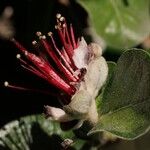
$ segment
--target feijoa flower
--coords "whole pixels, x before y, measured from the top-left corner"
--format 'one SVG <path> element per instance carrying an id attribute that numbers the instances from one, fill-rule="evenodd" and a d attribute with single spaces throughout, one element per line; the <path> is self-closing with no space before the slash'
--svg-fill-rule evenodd
<path id="1" fill-rule="evenodd" d="M 13 39 L 14 44 L 18 47 L 25 56 L 25 60 L 20 57 L 20 53 L 17 57 L 21 62 L 23 67 L 45 80 L 50 84 L 58 88 L 60 92 L 64 93 L 65 97 L 62 96 L 61 103 L 63 104 L 62 108 L 57 108 L 49 106 L 45 106 L 46 112 L 46 116 L 60 122 L 67 122 L 75 119 L 79 119 L 82 123 L 84 120 L 88 120 L 92 123 L 96 123 L 98 119 L 98 116 L 96 108 L 95 99 L 99 91 L 105 82 L 107 77 L 108 71 L 107 63 L 102 55 L 102 50 L 100 46 L 95 43 L 87 44 L 83 37 L 76 39 L 72 25 L 68 26 L 65 18 L 61 14 L 57 14 L 57 24 L 55 27 L 58 33 L 60 40 L 62 44 L 61 50 L 57 45 L 51 32 L 48 33 L 48 38 L 40 32 L 37 32 L 37 36 L 39 37 L 39 41 L 33 41 L 32 43 L 36 48 L 36 45 L 40 45 L 45 52 L 44 54 L 39 53 L 39 55 L 35 55 L 25 48 L 17 41 Z M 54 66 L 50 63 L 49 59 L 53 60 Z M 68 103 L 63 99 L 66 98 L 67 102 Z"/>

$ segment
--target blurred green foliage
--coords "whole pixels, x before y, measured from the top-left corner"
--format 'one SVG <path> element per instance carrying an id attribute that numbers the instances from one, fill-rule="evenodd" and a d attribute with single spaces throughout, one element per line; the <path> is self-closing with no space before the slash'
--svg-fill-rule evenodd
<path id="1" fill-rule="evenodd" d="M 100 37 L 103 38 L 106 43 L 106 45 L 113 48 L 114 49 L 110 49 L 114 51 L 122 52 L 124 48 L 129 48 L 134 47 L 138 45 L 143 42 L 150 33 L 150 1 L 148 0 L 96 0 L 79 0 L 79 1 L 88 11 L 92 21 L 92 24 L 95 28 Z"/>

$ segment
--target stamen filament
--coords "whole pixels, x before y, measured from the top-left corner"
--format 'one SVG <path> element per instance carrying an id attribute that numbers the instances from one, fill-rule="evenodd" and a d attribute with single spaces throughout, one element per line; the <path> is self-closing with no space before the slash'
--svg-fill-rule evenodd
<path id="1" fill-rule="evenodd" d="M 18 49 L 25 53 L 27 50 L 27 49 L 22 46 L 17 40 L 13 38 L 11 41 L 15 44 Z"/>
<path id="2" fill-rule="evenodd" d="M 33 69 L 29 67 L 24 66 L 26 65 L 21 65 L 22 67 L 31 72 L 34 74 L 35 74 L 40 77 L 47 80 L 47 78 L 41 73 L 37 70 Z"/>
<path id="3" fill-rule="evenodd" d="M 65 66 L 63 65 L 54 52 L 53 50 L 52 52 L 52 49 L 46 40 L 47 39 L 41 39 L 42 43 L 43 43 L 44 47 L 50 56 L 54 61 L 57 65 L 58 67 L 70 81 L 76 81 L 76 80 Z"/>
<path id="4" fill-rule="evenodd" d="M 75 50 L 77 47 L 75 40 L 75 38 L 73 28 L 71 23 L 70 28 L 71 37 L 72 41 L 73 47 Z"/>
<path id="5" fill-rule="evenodd" d="M 75 91 L 75 89 L 65 82 L 56 72 L 52 67 L 52 66 L 43 60 L 40 59 L 40 58 L 33 54 L 28 52 L 18 41 L 14 40 L 14 44 L 19 48 L 22 48 L 19 50 L 23 51 L 27 59 L 31 61 L 44 75 L 49 83 L 50 83 L 62 90 L 70 95 L 72 95 Z"/>
<path id="6" fill-rule="evenodd" d="M 45 94 L 55 96 L 57 97 L 58 95 L 53 93 L 50 91 L 41 90 L 37 89 L 33 89 L 19 86 L 14 85 L 10 85 L 8 81 L 5 81 L 4 84 L 5 87 L 19 90 L 24 91 L 32 91 L 33 92 Z"/>
<path id="7" fill-rule="evenodd" d="M 25 65 L 21 65 L 21 66 L 31 72 L 44 79 L 46 79 L 46 78 L 42 73 L 32 66 L 27 63 L 27 62 L 22 59 L 21 60 L 21 55 L 19 54 L 17 54 L 16 58 L 17 56 L 17 60 L 18 58 L 22 64 L 23 64 Z"/>
<path id="8" fill-rule="evenodd" d="M 55 27 L 57 30 L 60 40 L 62 44 L 62 50 L 59 49 L 52 35 L 52 33 L 47 33 L 50 37 L 50 42 L 47 40 L 45 35 L 44 35 L 40 32 L 36 32 L 36 34 L 39 38 L 41 42 L 33 41 L 32 44 L 34 48 L 34 49 L 38 51 L 38 56 L 32 53 L 31 53 L 22 45 L 16 40 L 12 38 L 12 41 L 21 52 L 23 52 L 23 53 L 26 58 L 22 59 L 20 54 L 17 55 L 17 57 L 20 61 L 22 67 L 40 77 L 46 80 L 51 84 L 62 90 L 64 92 L 70 96 L 71 96 L 75 93 L 77 85 L 81 81 L 80 79 L 82 74 L 80 69 L 77 68 L 73 59 L 74 51 L 78 46 L 79 44 L 79 39 L 76 41 L 73 28 L 71 24 L 69 28 L 68 27 L 65 18 L 59 14 L 56 15 L 57 20 L 57 24 Z M 50 57 L 56 65 L 60 71 L 57 72 L 49 62 L 49 61 L 48 56 L 49 58 Z M 24 88 L 16 86 L 10 85 L 6 81 L 5 83 L 6 86 L 18 89 L 24 89 Z M 48 55 L 49 56 L 45 55 L 45 51 Z M 39 50 L 42 48 L 44 51 Z"/>
<path id="9" fill-rule="evenodd" d="M 60 29 L 58 29 L 58 33 L 62 42 L 65 49 L 70 59 L 72 59 L 72 54 L 73 56 L 72 50 L 72 48 L 71 50 L 69 44 L 67 44 L 62 33 Z"/>
<path id="10" fill-rule="evenodd" d="M 66 36 L 68 43 L 70 46 L 71 51 L 73 52 L 73 48 L 70 38 L 67 25 L 65 24 L 66 25 L 65 30 Z M 72 55 L 73 55 L 73 54 L 72 53 Z"/>
<path id="11" fill-rule="evenodd" d="M 66 66 L 73 75 L 75 75 L 75 73 L 73 69 L 72 69 L 70 65 L 66 59 L 57 47 L 55 41 L 54 40 L 51 32 L 48 33 L 48 34 L 50 37 L 53 45 L 55 49 L 65 64 Z M 75 76 L 76 79 L 78 79 L 78 76 Z"/>
<path id="12" fill-rule="evenodd" d="M 72 59 L 73 54 L 73 50 L 71 46 L 67 43 L 66 42 L 64 37 L 60 29 L 58 27 L 58 33 L 63 44 L 64 48 L 65 49 L 67 54 L 69 57 L 71 64 L 72 68 L 77 69 Z"/>
<path id="13" fill-rule="evenodd" d="M 71 61 L 65 49 L 64 48 L 63 46 L 62 50 L 62 54 L 65 58 L 65 59 L 70 65 L 71 66 L 72 66 Z"/>
<path id="14" fill-rule="evenodd" d="M 52 67 L 51 65 L 46 63 L 47 62 L 41 61 L 41 59 L 37 57 L 33 54 L 30 54 L 29 52 L 28 57 L 35 65 L 36 66 L 40 69 L 41 73 L 42 71 L 46 77 L 48 81 L 49 82 L 54 85 L 58 87 L 58 88 L 63 90 L 69 94 L 69 95 L 73 93 L 71 92 L 74 92 L 74 89 L 61 78 Z"/>

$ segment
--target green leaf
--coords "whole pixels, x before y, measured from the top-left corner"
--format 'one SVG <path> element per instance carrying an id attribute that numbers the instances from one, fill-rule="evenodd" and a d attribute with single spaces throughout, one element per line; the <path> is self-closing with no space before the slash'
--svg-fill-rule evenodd
<path id="1" fill-rule="evenodd" d="M 146 51 L 135 49 L 131 49 L 122 54 L 122 55 L 118 61 L 113 74 L 112 75 L 104 90 L 99 107 L 99 121 L 98 123 L 89 134 L 99 131 L 107 131 L 118 136 L 118 137 L 128 139 L 133 139 L 138 137 L 142 135 L 148 131 L 150 127 L 150 55 Z"/>
<path id="2" fill-rule="evenodd" d="M 80 3 L 89 11 L 92 21 L 93 24 L 96 29 L 97 33 L 105 40 L 107 45 L 116 49 L 117 48 L 119 52 L 123 46 L 124 49 L 125 48 L 133 47 L 142 42 L 147 37 L 150 32 L 150 18 L 149 9 L 150 1 L 148 0 L 96 0 L 79 0 Z"/>
<path id="3" fill-rule="evenodd" d="M 32 115 L 34 116 L 30 116 L 24 117 L 18 120 L 13 121 L 5 125 L 0 131 L 0 149 L 5 150 L 5 149 L 10 150 L 28 150 L 32 149 L 40 150 L 42 149 L 47 150 L 51 149 L 54 150 L 58 149 L 62 149 L 61 143 L 66 139 L 73 139 L 75 134 L 71 131 L 62 131 L 60 127 L 59 128 L 59 123 L 55 122 L 51 120 L 47 120 L 43 117 L 40 115 Z M 69 147 L 72 149 L 79 149 L 84 145 L 85 141 L 79 139 L 75 141 L 74 142 L 73 146 Z"/>
<path id="4" fill-rule="evenodd" d="M 121 140 L 118 142 L 107 145 L 109 146 L 104 146 L 100 149 L 103 150 L 149 150 L 150 144 L 150 133 L 147 133 L 147 134 L 135 140 L 129 141 L 125 140 Z"/>

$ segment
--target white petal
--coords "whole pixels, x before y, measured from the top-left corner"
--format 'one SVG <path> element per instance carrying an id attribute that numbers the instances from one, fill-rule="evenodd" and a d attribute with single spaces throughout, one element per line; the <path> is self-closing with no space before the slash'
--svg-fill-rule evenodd
<path id="1" fill-rule="evenodd" d="M 91 123 L 94 125 L 95 124 L 98 122 L 98 114 L 96 106 L 96 100 L 94 99 L 93 98 L 91 106 L 88 113 L 88 119 L 90 122 Z"/>
<path id="2" fill-rule="evenodd" d="M 90 105 L 91 107 L 92 100 L 92 96 L 85 90 L 79 90 L 79 91 L 75 93 L 75 94 L 72 98 L 70 103 L 69 104 L 69 105 L 64 106 L 64 110 L 68 113 L 73 117 L 77 119 L 84 119 L 87 115 L 89 111 Z"/>
<path id="3" fill-rule="evenodd" d="M 100 57 L 102 54 L 102 49 L 99 45 L 95 43 L 92 43 L 88 45 L 88 47 L 92 54 L 93 52 L 94 56 L 95 57 Z"/>
<path id="4" fill-rule="evenodd" d="M 74 64 L 75 62 L 76 67 L 80 69 L 86 67 L 87 66 L 88 58 L 88 49 L 87 44 L 83 37 L 82 37 L 80 42 L 78 48 L 74 50 L 73 58 Z"/>
<path id="5" fill-rule="evenodd" d="M 67 113 L 66 115 L 65 111 L 59 108 L 49 106 L 45 106 L 46 111 L 46 115 L 47 117 L 51 117 L 53 120 L 61 122 L 67 122 L 73 120 L 73 118 L 71 118 Z"/>
<path id="6" fill-rule="evenodd" d="M 94 59 L 89 63 L 87 70 L 87 72 L 84 78 L 85 80 L 85 85 L 87 89 L 88 92 L 92 95 L 93 95 L 94 99 L 97 96 L 98 92 L 105 82 L 107 78 L 108 72 L 108 68 L 106 60 L 102 57 L 98 57 Z"/>

